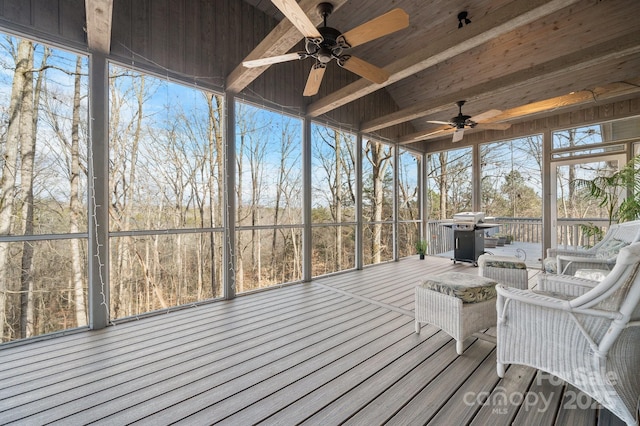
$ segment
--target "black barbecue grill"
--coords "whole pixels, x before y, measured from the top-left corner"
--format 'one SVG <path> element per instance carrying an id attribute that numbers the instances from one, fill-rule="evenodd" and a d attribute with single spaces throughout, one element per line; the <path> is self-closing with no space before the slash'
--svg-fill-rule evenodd
<path id="1" fill-rule="evenodd" d="M 452 228 L 454 240 L 454 256 L 452 259 L 454 263 L 457 261 L 472 263 L 476 267 L 479 256 L 484 253 L 484 234 L 486 229 L 497 227 L 500 224 L 492 223 L 484 223 L 485 215 L 481 212 L 463 212 L 453 215 L 453 222 L 444 224 Z"/>

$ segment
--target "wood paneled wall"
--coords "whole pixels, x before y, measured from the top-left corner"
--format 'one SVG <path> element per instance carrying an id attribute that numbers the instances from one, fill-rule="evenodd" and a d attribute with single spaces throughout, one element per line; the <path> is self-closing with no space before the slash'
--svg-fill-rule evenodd
<path id="1" fill-rule="evenodd" d="M 86 50 L 85 13 L 84 0 L 0 0 L 0 25 L 10 31 L 32 36 L 41 40 L 50 42 L 57 45 L 65 45 L 73 48 Z"/>
<path id="2" fill-rule="evenodd" d="M 274 20 L 242 1 L 233 0 L 114 0 L 111 54 L 126 63 L 134 62 L 162 73 L 175 73 L 179 79 L 218 90 L 223 90 L 226 76 L 276 24 Z"/>

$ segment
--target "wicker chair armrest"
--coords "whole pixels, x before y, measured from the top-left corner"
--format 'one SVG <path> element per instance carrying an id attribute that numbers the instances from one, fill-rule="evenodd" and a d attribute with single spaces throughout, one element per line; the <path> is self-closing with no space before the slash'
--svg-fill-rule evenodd
<path id="1" fill-rule="evenodd" d="M 557 270 L 559 275 L 574 275 L 578 269 L 602 269 L 611 270 L 615 264 L 617 258 L 596 258 L 598 257 L 587 258 L 576 256 L 557 256 Z"/>
<path id="2" fill-rule="evenodd" d="M 547 248 L 547 257 L 554 257 L 560 255 L 565 255 L 572 256 L 570 255 L 581 256 L 592 256 L 596 253 L 591 250 L 579 247 L 570 249 L 554 248 Z"/>
<path id="3" fill-rule="evenodd" d="M 529 305 L 536 306 L 565 314 L 572 313 L 602 318 L 615 319 L 620 317 L 620 313 L 600 309 L 576 307 L 571 306 L 570 301 L 545 294 L 536 293 L 529 290 L 523 290 L 498 284 L 496 288 L 498 295 L 497 307 L 498 313 L 498 321 L 504 320 L 504 311 L 508 303 L 512 301 Z"/>
<path id="4" fill-rule="evenodd" d="M 569 297 L 577 297 L 587 292 L 600 283 L 598 281 L 566 275 L 542 274 L 538 279 L 537 291 L 559 293 Z"/>
<path id="5" fill-rule="evenodd" d="M 503 304 L 510 300 L 515 300 L 528 304 L 566 311 L 570 309 L 569 305 L 567 300 L 562 299 L 543 294 L 533 292 L 529 290 L 524 290 L 512 287 L 508 287 L 501 284 L 496 285 L 496 289 L 498 296 L 498 305 Z"/>

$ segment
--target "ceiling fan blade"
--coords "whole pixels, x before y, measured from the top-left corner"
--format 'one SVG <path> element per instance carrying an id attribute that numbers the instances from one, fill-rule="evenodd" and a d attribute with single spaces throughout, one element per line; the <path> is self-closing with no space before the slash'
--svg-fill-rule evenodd
<path id="1" fill-rule="evenodd" d="M 420 132 L 410 135 L 404 137 L 400 139 L 399 144 L 406 144 L 413 143 L 417 141 L 423 141 L 440 137 L 447 134 L 453 133 L 453 128 L 449 127 L 442 127 L 435 130 L 426 133 Z"/>
<path id="2" fill-rule="evenodd" d="M 326 68 L 325 64 L 318 62 L 316 62 L 312 68 L 308 77 L 304 91 L 302 96 L 312 96 L 318 93 Z"/>
<path id="3" fill-rule="evenodd" d="M 421 132 L 416 136 L 411 139 L 413 140 L 422 140 L 431 139 L 440 136 L 440 134 L 444 132 L 448 132 L 453 129 L 449 128 L 440 128 L 430 132 L 426 133 L 421 133 Z"/>
<path id="4" fill-rule="evenodd" d="M 248 68 L 252 68 L 274 64 L 279 63 L 301 59 L 303 59 L 307 56 L 306 53 L 290 53 L 288 54 L 276 56 L 245 61 L 242 63 L 244 67 Z"/>
<path id="5" fill-rule="evenodd" d="M 451 122 L 441 121 L 430 120 L 426 122 L 428 123 L 437 124 L 447 125 L 451 125 Z"/>
<path id="6" fill-rule="evenodd" d="M 492 109 L 472 117 L 471 118 L 470 120 L 476 122 L 481 122 L 487 120 L 496 116 L 502 114 L 502 111 L 496 109 Z"/>
<path id="7" fill-rule="evenodd" d="M 452 142 L 458 142 L 462 140 L 463 139 L 464 129 L 456 129 L 454 133 L 453 134 Z"/>
<path id="8" fill-rule="evenodd" d="M 315 26 L 295 0 L 271 0 L 272 2 L 306 38 L 318 39 L 322 40 L 322 36 Z"/>
<path id="9" fill-rule="evenodd" d="M 408 27 L 409 23 L 409 16 L 404 10 L 397 8 L 369 21 L 342 34 L 346 42 L 352 47 L 354 47 L 383 36 L 387 35 L 404 28 Z"/>
<path id="10" fill-rule="evenodd" d="M 387 71 L 356 57 L 348 55 L 344 55 L 338 59 L 338 64 L 342 67 L 368 80 L 378 84 L 381 84 L 388 80 L 390 75 Z"/>
<path id="11" fill-rule="evenodd" d="M 501 130 L 506 130 L 510 128 L 512 124 L 506 123 L 490 123 L 484 122 L 486 123 L 480 123 L 476 124 L 475 129 L 482 129 Z"/>

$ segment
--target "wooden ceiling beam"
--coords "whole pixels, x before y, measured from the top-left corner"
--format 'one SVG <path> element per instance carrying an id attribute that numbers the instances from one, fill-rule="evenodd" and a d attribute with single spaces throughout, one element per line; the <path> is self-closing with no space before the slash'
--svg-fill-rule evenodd
<path id="1" fill-rule="evenodd" d="M 553 98 L 510 109 L 491 119 L 491 121 L 500 122 L 517 119 L 519 120 L 525 118 L 529 119 L 552 112 L 556 114 L 568 108 L 574 109 L 576 107 L 594 103 L 608 101 L 623 97 L 640 93 L 640 77 L 624 82 L 617 82 L 592 89 L 586 89 L 563 96 Z"/>
<path id="2" fill-rule="evenodd" d="M 439 98 L 417 103 L 410 107 L 382 117 L 362 123 L 361 130 L 368 133 L 398 124 L 437 113 L 451 108 L 456 101 L 463 99 L 468 101 L 492 97 L 516 89 L 524 84 L 553 80 L 556 76 L 577 70 L 592 67 L 630 55 L 640 53 L 640 45 L 636 44 L 640 37 L 640 31 L 637 31 L 563 56 L 489 81 L 469 88 L 461 88 L 456 92 Z"/>
<path id="3" fill-rule="evenodd" d="M 599 87 L 592 89 L 586 89 L 565 95 L 532 103 L 507 110 L 487 121 L 487 123 L 496 122 L 503 122 L 515 120 L 531 119 L 541 115 L 548 114 L 551 110 L 555 115 L 563 110 L 570 109 L 596 102 L 602 102 L 640 93 L 640 77 L 626 82 L 618 82 Z M 420 141 L 450 137 L 450 133 L 435 133 L 439 128 L 404 136 L 398 140 L 399 144 L 415 143 Z"/>
<path id="4" fill-rule="evenodd" d="M 296 27 L 289 20 L 285 18 L 273 29 L 243 61 L 246 61 L 285 54 L 299 42 L 304 38 Z M 241 63 L 230 73 L 226 80 L 226 90 L 232 93 L 239 93 L 264 72 L 271 65 L 253 68 L 246 68 Z M 299 5 L 309 18 L 313 24 L 317 26 L 321 24 L 323 20 L 316 10 L 318 4 L 318 0 L 301 0 Z M 334 11 L 346 3 L 348 0 L 332 0 Z"/>
<path id="5" fill-rule="evenodd" d="M 85 0 L 86 22 L 87 39 L 89 50 L 106 54 L 110 53 L 110 49 L 112 22 L 113 0 Z"/>
<path id="6" fill-rule="evenodd" d="M 435 114 L 448 109 L 460 98 L 459 92 L 464 92 L 464 100 L 471 100 L 490 95 L 494 96 L 517 88 L 523 85 L 551 79 L 559 73 L 563 74 L 574 70 L 592 67 L 613 60 L 640 52 L 640 45 L 635 41 L 640 39 L 640 31 L 634 32 L 560 57 L 522 70 L 517 71 L 472 87 L 462 88 L 458 92 L 415 104 L 408 108 L 362 123 L 361 130 L 366 133 L 370 133 L 405 122 Z"/>
<path id="7" fill-rule="evenodd" d="M 384 68 L 392 75 L 385 83 L 379 84 L 372 83 L 365 79 L 361 79 L 352 83 L 333 93 L 310 104 L 306 113 L 313 118 L 342 106 L 373 92 L 425 69 L 440 63 L 513 30 L 578 2 L 580 0 L 517 0 L 508 3 L 504 6 L 479 19 L 474 19 L 473 24 L 465 27 L 463 31 L 457 31 L 429 42 L 426 47 L 396 61 Z"/>

